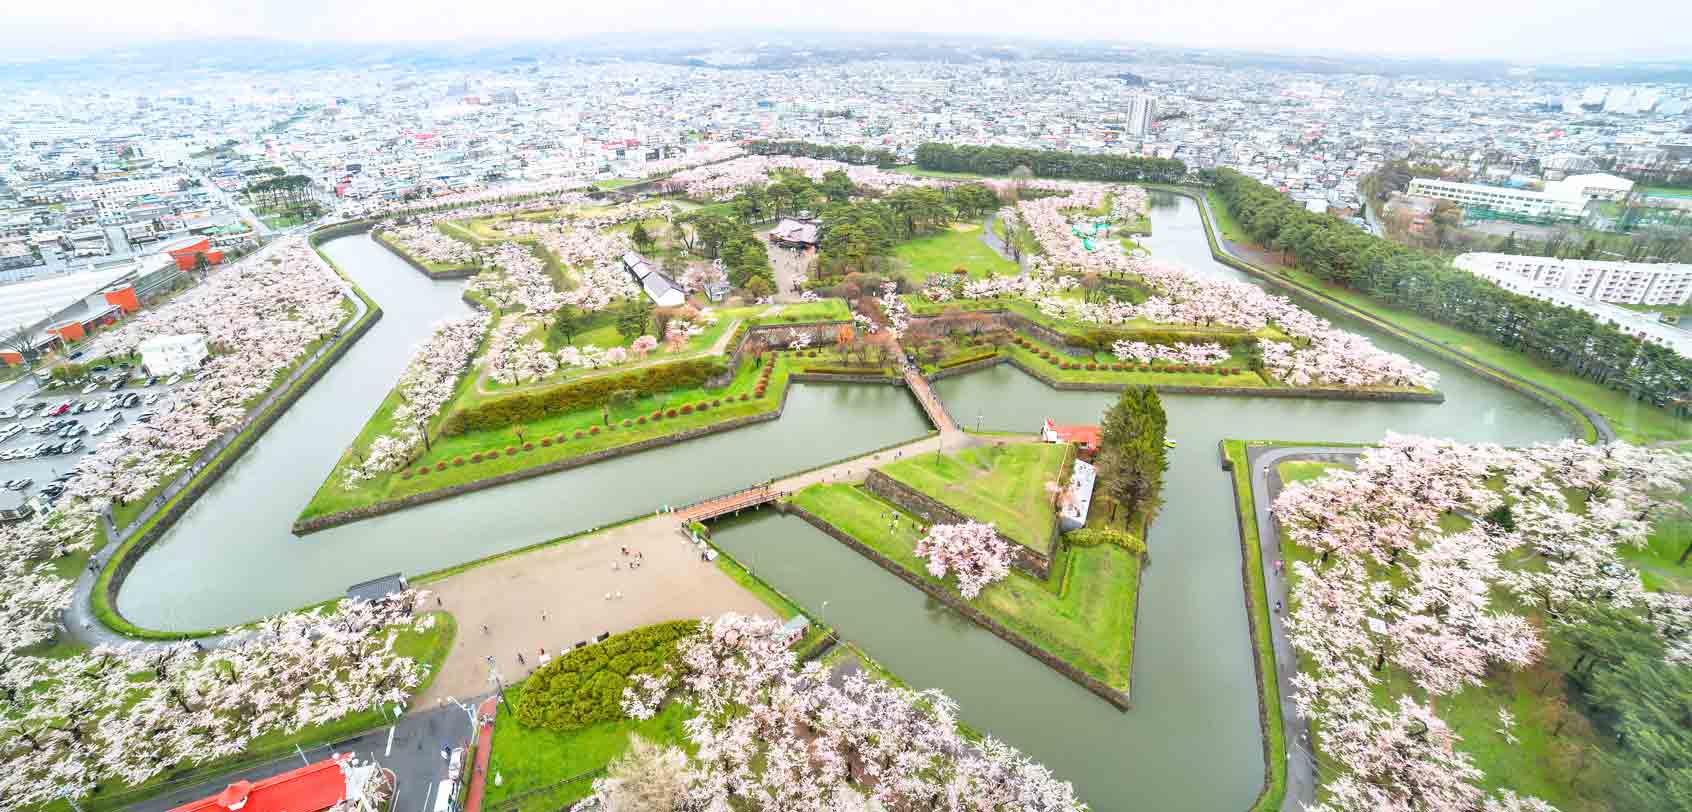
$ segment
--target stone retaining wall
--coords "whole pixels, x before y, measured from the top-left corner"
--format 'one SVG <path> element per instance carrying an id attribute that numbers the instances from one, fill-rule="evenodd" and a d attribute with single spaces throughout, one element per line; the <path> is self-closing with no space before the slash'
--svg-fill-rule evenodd
<path id="1" fill-rule="evenodd" d="M 1229 473 L 1229 477 L 1242 556 L 1241 563 L 1242 592 L 1248 623 L 1255 677 L 1254 683 L 1258 699 L 1257 706 L 1262 742 L 1262 751 L 1265 767 L 1264 784 L 1251 808 L 1255 809 L 1270 791 L 1272 783 L 1271 775 L 1276 755 L 1272 747 L 1267 709 L 1268 699 L 1264 691 L 1265 664 L 1261 655 L 1261 639 L 1266 632 L 1253 609 L 1252 598 L 1254 587 L 1249 561 L 1251 553 L 1244 531 L 1247 517 L 1242 514 L 1238 480 L 1234 473 L 1234 466 L 1227 454 L 1225 440 L 1217 442 L 1222 469 Z M 1249 478 L 1249 467 L 1245 474 Z M 1264 528 L 1258 528 L 1260 534 Z"/>
<path id="2" fill-rule="evenodd" d="M 1116 689 L 1089 675 L 1067 662 L 1051 654 L 968 604 L 951 591 L 934 585 L 800 507 L 784 502 L 777 502 L 778 509 L 795 515 L 940 602 L 1109 703 L 1123 712 L 1132 708 L 1129 692 Z"/>
<path id="3" fill-rule="evenodd" d="M 1445 399 L 1443 392 L 1380 391 L 1315 388 L 1296 388 L 1213 387 L 1148 383 L 1158 393 L 1241 397 L 1296 398 L 1353 401 L 1443 403 Z M 1135 384 L 1125 383 L 1059 381 L 1013 356 L 995 362 L 1007 362 L 1054 389 L 1076 391 L 1116 392 Z"/>
<path id="4" fill-rule="evenodd" d="M 948 378 L 992 367 L 1005 362 L 1005 355 L 1000 355 L 981 359 L 952 367 L 939 369 L 934 374 L 926 376 L 931 383 Z"/>
<path id="5" fill-rule="evenodd" d="M 929 524 L 959 524 L 971 521 L 971 518 L 891 477 L 879 470 L 871 470 L 864 484 L 866 490 L 905 511 L 921 518 Z M 1047 541 L 1046 553 L 1042 553 L 999 534 L 999 538 L 1013 551 L 1013 563 L 1017 568 L 1042 581 L 1049 577 L 1051 564 L 1050 553 L 1057 536 L 1055 523 L 1053 535 Z"/>
<path id="6" fill-rule="evenodd" d="M 904 386 L 904 380 L 897 378 L 892 378 L 882 375 L 809 372 L 791 372 L 789 376 L 789 381 L 817 383 L 835 383 L 876 384 L 900 386 Z"/>
<path id="7" fill-rule="evenodd" d="M 774 411 L 741 417 L 616 447 L 545 463 L 495 476 L 413 494 L 352 509 L 296 521 L 290 529 L 296 537 L 417 506 L 513 482 L 588 465 L 610 459 L 683 442 L 699 437 L 778 419 L 784 410 L 791 386 L 784 388 L 781 401 Z"/>

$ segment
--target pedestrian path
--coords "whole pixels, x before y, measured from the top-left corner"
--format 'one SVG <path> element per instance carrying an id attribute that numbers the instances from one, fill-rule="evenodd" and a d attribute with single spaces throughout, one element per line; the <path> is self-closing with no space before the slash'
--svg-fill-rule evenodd
<path id="1" fill-rule="evenodd" d="M 491 742 L 494 725 L 498 710 L 498 697 L 488 697 L 479 705 L 478 712 L 481 722 L 475 747 L 474 764 L 471 774 L 464 812 L 480 812 L 487 781 L 487 769 L 491 755 Z"/>

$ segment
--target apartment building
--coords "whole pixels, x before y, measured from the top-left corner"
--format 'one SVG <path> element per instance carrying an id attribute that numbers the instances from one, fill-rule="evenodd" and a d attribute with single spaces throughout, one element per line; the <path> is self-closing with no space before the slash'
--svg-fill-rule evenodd
<path id="1" fill-rule="evenodd" d="M 1467 253 L 1454 260 L 1456 267 L 1488 278 L 1513 291 L 1521 288 L 1559 290 L 1599 301 L 1619 304 L 1684 305 L 1692 295 L 1692 264 L 1670 263 L 1643 263 L 1550 258 L 1492 253 Z"/>

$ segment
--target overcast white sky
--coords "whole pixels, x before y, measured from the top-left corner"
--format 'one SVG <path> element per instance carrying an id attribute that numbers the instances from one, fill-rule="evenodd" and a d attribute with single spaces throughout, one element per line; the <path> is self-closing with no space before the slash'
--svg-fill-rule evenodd
<path id="1" fill-rule="evenodd" d="M 1692 55 L 1692 0 L 1632 0 L 1624 3 L 1587 0 L 1195 0 L 827 0 L 810 2 L 746 0 L 73 0 L 0 0 L 0 48 L 37 53 L 168 39 L 232 36 L 317 41 L 430 41 L 499 38 L 547 39 L 620 32 L 765 28 L 883 32 L 900 31 L 1102 39 L 1204 47 L 1322 50 L 1527 60 L 1578 59 L 1611 62 Z"/>

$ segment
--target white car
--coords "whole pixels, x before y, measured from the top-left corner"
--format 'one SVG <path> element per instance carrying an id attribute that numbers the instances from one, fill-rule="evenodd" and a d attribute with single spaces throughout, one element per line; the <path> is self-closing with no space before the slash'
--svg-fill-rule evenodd
<path id="1" fill-rule="evenodd" d="M 152 406 L 156 403 L 163 397 L 162 393 L 154 392 L 145 396 L 143 403 L 148 406 Z"/>
<path id="2" fill-rule="evenodd" d="M 26 419 L 35 416 L 37 410 L 33 407 L 27 407 L 17 413 L 16 417 L 20 419 Z"/>
<path id="3" fill-rule="evenodd" d="M 17 412 L 11 408 L 0 409 L 0 419 L 12 419 L 17 417 Z"/>
<path id="4" fill-rule="evenodd" d="M 178 374 L 170 376 L 164 383 L 165 386 L 173 386 L 181 380 L 182 376 Z"/>
<path id="5" fill-rule="evenodd" d="M 95 383 L 90 383 L 81 389 L 81 394 L 87 395 L 95 391 L 99 388 L 99 384 Z"/>
<path id="6" fill-rule="evenodd" d="M 117 406 L 121 399 L 121 397 L 117 395 L 111 395 L 101 404 L 101 408 L 105 410 L 109 410 Z"/>

